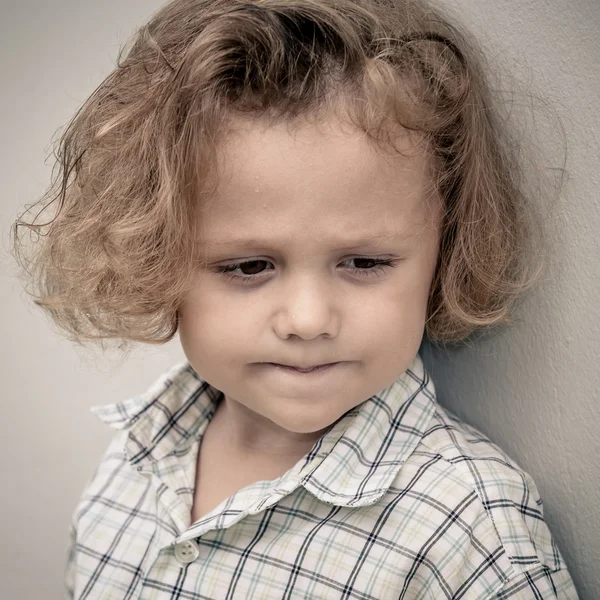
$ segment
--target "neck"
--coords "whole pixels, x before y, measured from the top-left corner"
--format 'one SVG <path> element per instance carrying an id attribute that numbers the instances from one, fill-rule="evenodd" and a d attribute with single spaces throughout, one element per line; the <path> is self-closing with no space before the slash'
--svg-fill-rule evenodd
<path id="1" fill-rule="evenodd" d="M 308 452 L 327 429 L 306 434 L 287 431 L 263 416 L 258 414 L 236 401 L 225 397 L 218 407 L 211 423 L 214 430 L 219 432 L 223 439 L 228 440 L 228 446 L 232 452 L 247 456 L 259 457 L 264 460 L 278 462 L 282 461 L 298 460 Z"/>

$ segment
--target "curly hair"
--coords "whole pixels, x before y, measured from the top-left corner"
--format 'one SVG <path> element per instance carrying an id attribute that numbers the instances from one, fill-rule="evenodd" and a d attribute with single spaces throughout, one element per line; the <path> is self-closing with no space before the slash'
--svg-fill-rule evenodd
<path id="1" fill-rule="evenodd" d="M 532 227 L 526 209 L 529 198 L 522 188 L 523 170 L 484 73 L 485 59 L 468 34 L 439 10 L 422 0 L 173 0 L 157 11 L 120 51 L 116 67 L 77 111 L 60 139 L 55 154 L 59 172 L 35 208 L 50 200 L 30 223 L 19 219 L 14 225 L 14 255 L 35 288 L 28 294 L 74 342 L 119 340 L 121 350 L 136 342 L 161 344 L 171 340 L 178 330 L 178 308 L 191 285 L 198 265 L 196 219 L 198 204 L 209 200 L 216 187 L 216 154 L 232 114 L 281 120 L 328 113 L 343 100 L 353 122 L 377 145 L 390 147 L 389 131 L 394 124 L 421 133 L 433 160 L 432 183 L 443 204 L 439 258 L 430 292 L 425 333 L 433 343 L 453 343 L 490 326 L 510 323 L 515 301 L 539 278 L 540 267 L 532 267 Z M 19 241 L 19 225 L 37 234 L 29 254 Z M 58 207 L 51 222 L 36 224 L 36 219 L 58 199 Z"/>

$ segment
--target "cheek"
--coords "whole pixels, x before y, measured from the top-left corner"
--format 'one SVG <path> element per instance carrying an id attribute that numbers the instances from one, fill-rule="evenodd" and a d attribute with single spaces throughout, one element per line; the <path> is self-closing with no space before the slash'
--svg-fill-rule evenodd
<path id="1" fill-rule="evenodd" d="M 230 297 L 207 286 L 203 287 L 197 286 L 185 299 L 180 308 L 180 338 L 183 344 L 187 343 L 189 347 L 193 343 L 213 348 L 218 352 L 229 344 L 235 346 L 237 341 L 242 342 L 248 339 L 259 320 L 248 301 L 235 294 Z"/>
<path id="2" fill-rule="evenodd" d="M 380 346 L 388 351 L 392 348 L 419 345 L 423 334 L 427 310 L 427 304 L 431 279 L 429 271 L 421 261 L 417 261 L 413 264 L 407 264 L 397 267 L 405 270 L 397 273 L 392 285 L 384 290 L 363 302 L 359 314 L 361 318 L 351 327 L 360 329 L 363 334 L 363 339 L 368 340 L 369 345 L 374 348 Z"/>
<path id="3" fill-rule="evenodd" d="M 399 269 L 393 287 L 393 292 L 396 304 L 404 309 L 405 311 L 413 313 L 417 312 L 426 305 L 433 276 L 434 266 L 432 262 L 432 258 L 428 255 L 421 255 L 409 260 L 404 264 L 401 263 L 397 268 Z"/>
<path id="4" fill-rule="evenodd" d="M 418 350 L 423 336 L 427 311 L 427 302 L 429 289 L 427 285 L 421 282 L 413 285 L 408 284 L 391 296 L 384 306 L 380 307 L 376 330 L 379 334 L 378 339 L 373 339 L 373 344 L 386 354 L 393 364 L 402 364 L 407 366 L 407 360 L 411 360 Z"/>
<path id="5" fill-rule="evenodd" d="M 378 289 L 373 288 L 358 298 L 359 301 L 347 306 L 344 315 L 346 332 L 344 338 L 350 340 L 369 354 L 378 354 L 382 352 L 389 352 L 409 336 L 413 330 L 418 330 L 421 319 L 420 303 L 415 300 L 415 289 L 396 284 Z"/>

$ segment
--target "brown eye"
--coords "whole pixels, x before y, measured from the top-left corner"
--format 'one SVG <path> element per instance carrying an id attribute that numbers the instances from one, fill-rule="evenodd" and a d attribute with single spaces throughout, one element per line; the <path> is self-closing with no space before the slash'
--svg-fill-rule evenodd
<path id="1" fill-rule="evenodd" d="M 375 259 L 369 258 L 356 258 L 352 260 L 354 260 L 355 264 L 358 269 L 368 269 L 381 263 Z"/>
<path id="2" fill-rule="evenodd" d="M 261 260 L 254 260 L 245 262 L 239 264 L 240 270 L 246 275 L 255 275 L 263 271 L 260 267 L 265 265 L 267 261 Z"/>
<path id="3" fill-rule="evenodd" d="M 245 282 L 253 280 L 255 276 L 259 276 L 264 270 L 265 265 L 270 264 L 265 260 L 249 260 L 251 261 L 246 261 L 223 266 L 217 268 L 216 271 L 225 275 L 229 278 L 238 280 Z"/>
<path id="4" fill-rule="evenodd" d="M 356 257 L 345 262 L 354 262 L 356 266 L 354 267 L 348 267 L 348 269 L 351 273 L 366 277 L 375 276 L 379 274 L 385 274 L 387 268 L 391 268 L 395 267 L 394 261 L 385 259 L 365 257 Z"/>

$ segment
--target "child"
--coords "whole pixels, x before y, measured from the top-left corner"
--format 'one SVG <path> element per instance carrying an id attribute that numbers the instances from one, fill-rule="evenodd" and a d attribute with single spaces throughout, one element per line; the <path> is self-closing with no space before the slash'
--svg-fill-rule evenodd
<path id="1" fill-rule="evenodd" d="M 434 7 L 412 0 L 171 0 L 139 32 L 129 53 L 78 112 L 62 139 L 60 206 L 36 259 L 37 301 L 74 340 L 165 343 L 178 332 L 187 361 L 170 368 L 143 395 L 92 410 L 117 432 L 74 511 L 66 576 L 69 599 L 153 599 L 307 598 L 404 599 L 578 598 L 565 564 L 544 521 L 541 500 L 533 480 L 489 440 L 436 403 L 434 387 L 417 353 L 424 334 L 437 343 L 458 342 L 480 328 L 507 322 L 514 301 L 532 281 L 524 255 L 529 233 L 521 210 L 525 203 L 478 59 L 466 36 Z"/>

